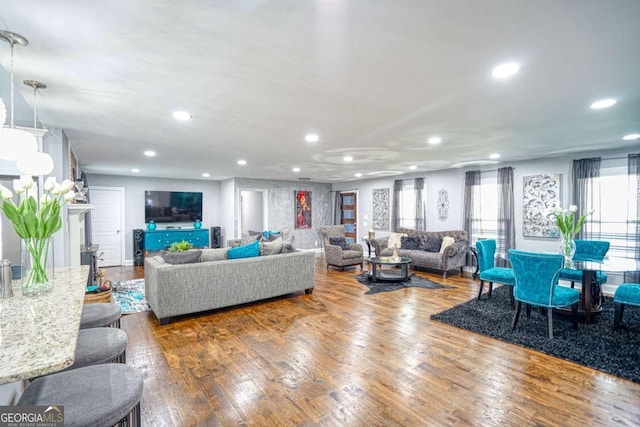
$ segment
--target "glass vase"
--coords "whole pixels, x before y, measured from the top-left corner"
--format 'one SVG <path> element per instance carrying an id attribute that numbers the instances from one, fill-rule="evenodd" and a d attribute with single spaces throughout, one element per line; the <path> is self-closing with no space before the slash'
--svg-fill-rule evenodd
<path id="1" fill-rule="evenodd" d="M 576 250 L 576 245 L 574 239 L 568 236 L 563 236 L 560 245 L 560 254 L 564 255 L 565 260 L 565 264 L 569 263 L 571 262 Z"/>
<path id="2" fill-rule="evenodd" d="M 54 278 L 54 265 L 53 242 L 53 238 L 30 238 L 22 240 L 21 251 L 21 268 L 22 290 L 23 295 L 30 296 L 34 296 L 47 293 L 53 290 Z"/>

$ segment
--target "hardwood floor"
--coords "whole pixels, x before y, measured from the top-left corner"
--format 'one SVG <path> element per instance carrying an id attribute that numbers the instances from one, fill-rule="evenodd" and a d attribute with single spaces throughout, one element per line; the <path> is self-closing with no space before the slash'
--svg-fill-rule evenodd
<path id="1" fill-rule="evenodd" d="M 429 316 L 474 297 L 479 283 L 468 277 L 453 276 L 443 280 L 439 274 L 416 273 L 454 288 L 432 290 L 416 288 L 365 296 L 366 288 L 351 277 L 360 270 L 326 270 L 323 258 L 316 259 L 316 286 L 312 295 L 300 294 L 184 318 L 161 327 L 152 312 L 123 316 L 122 327 L 129 335 L 127 363 L 139 369 L 145 377 L 141 419 L 145 426 L 269 425 L 429 426 L 458 425 L 497 426 L 511 425 L 620 426 L 640 425 L 640 384 L 430 320 Z M 107 268 L 107 279 L 120 280 L 143 277 L 144 271 L 139 267 Z"/>

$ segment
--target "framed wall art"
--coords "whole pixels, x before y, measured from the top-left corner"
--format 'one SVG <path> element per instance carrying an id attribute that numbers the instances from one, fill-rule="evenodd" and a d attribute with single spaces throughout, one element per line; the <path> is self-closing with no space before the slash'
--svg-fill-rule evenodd
<path id="1" fill-rule="evenodd" d="M 312 191 L 295 191 L 295 229 L 312 229 Z"/>
<path id="2" fill-rule="evenodd" d="M 555 173 L 553 174 L 548 174 L 529 176 L 524 176 L 523 197 L 523 237 L 556 238 L 560 235 L 553 212 L 556 208 L 560 207 L 561 173 Z"/>
<path id="3" fill-rule="evenodd" d="M 389 188 L 383 188 L 381 189 L 372 189 L 372 196 L 373 209 L 372 213 L 372 230 L 389 230 Z"/>

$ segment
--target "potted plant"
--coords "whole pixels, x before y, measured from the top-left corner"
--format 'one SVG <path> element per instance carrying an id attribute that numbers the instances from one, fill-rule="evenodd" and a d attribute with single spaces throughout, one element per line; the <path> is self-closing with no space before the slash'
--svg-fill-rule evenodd
<path id="1" fill-rule="evenodd" d="M 185 252 L 193 248 L 193 244 L 187 241 L 183 240 L 184 241 L 174 242 L 169 246 L 169 251 L 174 252 Z"/>

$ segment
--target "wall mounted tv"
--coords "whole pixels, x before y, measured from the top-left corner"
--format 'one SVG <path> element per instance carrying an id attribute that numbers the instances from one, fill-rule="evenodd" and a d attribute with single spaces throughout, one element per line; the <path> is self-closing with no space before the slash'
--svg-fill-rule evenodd
<path id="1" fill-rule="evenodd" d="M 156 191 L 145 191 L 145 222 L 147 223 L 152 220 L 158 223 L 187 222 L 192 222 L 197 219 L 202 219 L 202 192 L 196 192 Z"/>

